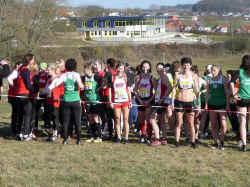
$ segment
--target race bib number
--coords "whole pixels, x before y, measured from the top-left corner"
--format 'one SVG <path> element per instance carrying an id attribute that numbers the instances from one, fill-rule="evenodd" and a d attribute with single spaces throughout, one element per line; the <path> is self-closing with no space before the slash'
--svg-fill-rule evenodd
<path id="1" fill-rule="evenodd" d="M 145 89 L 140 89 L 139 92 L 140 97 L 149 97 L 149 90 Z"/>
<path id="2" fill-rule="evenodd" d="M 93 87 L 92 82 L 87 82 L 89 81 L 85 82 L 85 90 L 92 90 Z"/>

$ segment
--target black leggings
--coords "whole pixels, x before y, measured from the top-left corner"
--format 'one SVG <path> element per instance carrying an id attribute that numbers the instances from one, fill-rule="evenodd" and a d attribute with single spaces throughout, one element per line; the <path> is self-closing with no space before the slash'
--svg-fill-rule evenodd
<path id="1" fill-rule="evenodd" d="M 54 129 L 52 130 L 57 130 L 58 132 L 59 128 L 59 108 L 54 107 L 54 106 L 49 104 L 48 107 L 48 112 L 49 112 L 48 114 L 50 127 L 48 127 Z M 53 125 L 51 127 L 51 121 Z"/>
<path id="2" fill-rule="evenodd" d="M 30 133 L 31 129 L 32 110 L 32 103 L 31 99 L 27 98 L 18 98 L 18 117 L 17 132 L 18 134 L 22 133 L 24 135 L 28 135 Z"/>
<path id="3" fill-rule="evenodd" d="M 14 98 L 9 98 L 8 101 L 11 105 L 12 110 L 11 117 L 11 130 L 13 135 L 16 135 L 17 133 L 18 116 L 18 102 L 17 98 L 16 98 L 12 97 Z"/>
<path id="4" fill-rule="evenodd" d="M 40 99 L 42 100 L 37 100 L 35 104 L 35 123 L 34 128 L 38 129 L 39 127 L 39 113 L 40 109 L 43 105 L 44 109 L 44 111 L 42 119 L 43 119 L 45 127 L 48 127 L 49 125 L 49 120 L 48 120 L 49 118 L 48 113 L 49 115 L 48 108 L 48 104 L 47 104 L 45 99 Z"/>
<path id="5" fill-rule="evenodd" d="M 63 113 L 63 128 L 64 134 L 63 132 L 64 138 L 64 140 L 67 140 L 68 134 L 68 129 L 71 118 L 71 114 L 73 114 L 74 118 L 74 124 L 76 129 L 77 135 L 77 140 L 80 140 L 81 128 L 81 106 L 80 101 L 75 101 L 77 102 L 64 102 L 63 105 L 64 106 Z"/>

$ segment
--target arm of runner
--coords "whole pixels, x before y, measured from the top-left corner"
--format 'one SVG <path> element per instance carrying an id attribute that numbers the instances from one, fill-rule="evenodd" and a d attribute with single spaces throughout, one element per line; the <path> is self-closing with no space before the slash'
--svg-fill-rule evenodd
<path id="1" fill-rule="evenodd" d="M 55 78 L 49 86 L 48 85 L 48 90 L 50 90 L 54 89 L 54 88 L 59 86 L 60 85 L 64 82 L 66 77 L 65 78 L 65 74 L 63 74 L 60 78 L 56 79 Z"/>
<path id="2" fill-rule="evenodd" d="M 166 75 L 164 79 L 164 80 L 166 84 L 167 88 L 167 90 L 165 96 L 162 98 L 167 99 L 168 98 L 170 94 L 173 90 L 173 88 L 168 77 Z"/>
<path id="3" fill-rule="evenodd" d="M 81 79 L 80 74 L 77 74 L 77 75 L 76 81 L 78 86 L 81 90 L 85 87 L 84 86 Z"/>
<path id="4" fill-rule="evenodd" d="M 229 107 L 229 97 L 230 97 L 228 88 L 227 84 L 228 85 L 226 80 L 227 79 L 223 78 L 224 90 L 226 97 L 226 110 L 227 110 L 231 109 Z"/>
<path id="5" fill-rule="evenodd" d="M 206 111 L 208 108 L 208 104 L 209 92 L 209 86 L 210 80 L 207 81 L 207 86 L 205 87 L 207 87 L 206 91 L 207 89 L 206 96 L 206 101 L 205 107 Z"/>
<path id="6" fill-rule="evenodd" d="M 174 79 L 174 83 L 172 91 L 172 109 L 174 109 L 174 103 L 176 95 L 176 89 L 178 84 L 179 78 L 179 77 L 177 74 Z"/>
<path id="7" fill-rule="evenodd" d="M 139 87 L 138 86 L 140 77 L 138 76 L 137 76 L 134 90 L 135 96 L 136 98 L 139 102 L 139 104 L 143 104 L 143 103 L 138 94 L 138 91 Z"/>
<path id="8" fill-rule="evenodd" d="M 197 103 L 197 107 L 201 107 L 199 105 L 199 89 L 198 76 L 196 75 L 194 75 L 194 89 L 196 97 L 197 102 L 195 103 Z"/>
<path id="9" fill-rule="evenodd" d="M 18 76 L 18 75 L 17 71 L 13 71 L 7 78 L 8 84 L 12 86 L 14 85 L 14 84 L 13 80 L 17 78 Z"/>

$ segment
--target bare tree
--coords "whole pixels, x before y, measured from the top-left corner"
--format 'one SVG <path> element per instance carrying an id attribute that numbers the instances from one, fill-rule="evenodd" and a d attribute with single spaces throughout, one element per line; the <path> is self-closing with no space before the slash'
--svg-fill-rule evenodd
<path id="1" fill-rule="evenodd" d="M 22 28 L 22 32 L 18 38 L 25 48 L 34 50 L 36 47 L 40 47 L 40 42 L 43 40 L 48 39 L 51 35 L 52 37 L 52 30 L 58 8 L 58 3 L 63 1 L 61 0 L 35 0 L 31 2 L 26 4 L 24 14 L 24 18 Z"/>

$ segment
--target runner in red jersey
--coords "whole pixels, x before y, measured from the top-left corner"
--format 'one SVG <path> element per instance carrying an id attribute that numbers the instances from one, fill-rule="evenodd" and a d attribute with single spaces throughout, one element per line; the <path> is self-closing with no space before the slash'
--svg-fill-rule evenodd
<path id="1" fill-rule="evenodd" d="M 18 99 L 18 119 L 20 119 L 17 126 L 18 139 L 21 140 L 23 139 L 28 141 L 32 139 L 29 136 L 30 128 L 31 128 L 32 108 L 32 100 L 29 98 L 30 94 L 34 93 L 34 89 L 31 82 L 30 76 L 30 72 L 29 67 L 36 62 L 33 54 L 28 54 L 24 56 L 24 60 L 21 67 L 18 72 L 18 75 L 16 87 L 16 95 L 19 96 Z M 22 124 L 23 126 L 25 128 L 22 128 Z"/>
<path id="2" fill-rule="evenodd" d="M 36 76 L 38 78 L 39 84 L 39 97 L 43 99 L 37 100 L 36 104 L 36 108 L 35 125 L 34 129 L 36 133 L 37 132 L 39 128 L 38 129 L 39 117 L 39 112 L 42 106 L 44 109 L 44 117 L 43 115 L 44 122 L 44 126 L 47 127 L 49 126 L 49 121 L 47 120 L 48 118 L 47 114 L 48 114 L 47 110 L 48 110 L 46 103 L 46 95 L 42 94 L 42 92 L 44 89 L 46 85 L 48 78 L 47 65 L 48 64 L 43 62 L 43 63 L 40 64 L 40 69 Z"/>
<path id="3" fill-rule="evenodd" d="M 57 140 L 58 133 L 59 127 L 59 110 L 60 104 L 61 88 L 62 87 L 58 86 L 51 90 L 51 91 L 47 97 L 46 101 L 48 105 L 48 117 L 50 124 L 49 130 L 49 134 L 48 141 L 53 141 Z M 50 77 L 47 82 L 46 87 L 47 88 L 55 79 L 59 79 L 61 72 L 60 74 L 60 69 L 54 64 L 48 66 L 48 74 Z"/>
<path id="4" fill-rule="evenodd" d="M 113 135 L 114 129 L 113 130 L 114 113 L 113 109 L 106 103 L 109 102 L 109 90 L 112 86 L 112 78 L 116 73 L 115 67 L 117 63 L 116 59 L 110 58 L 107 60 L 107 68 L 105 74 L 103 78 L 102 85 L 99 94 L 100 92 L 100 100 L 101 102 L 105 102 L 103 106 L 103 111 L 105 114 L 105 118 L 108 125 L 109 138 L 110 140 L 113 139 Z"/>
<path id="5" fill-rule="evenodd" d="M 14 68 L 12 72 L 7 78 L 8 84 L 9 84 L 8 93 L 8 101 L 11 105 L 12 110 L 11 117 L 11 128 L 13 136 L 16 136 L 17 134 L 17 130 L 18 116 L 18 112 L 17 110 L 18 108 L 16 94 L 16 87 L 18 75 L 18 69 L 22 66 L 21 62 L 17 62 L 14 67 Z"/>

